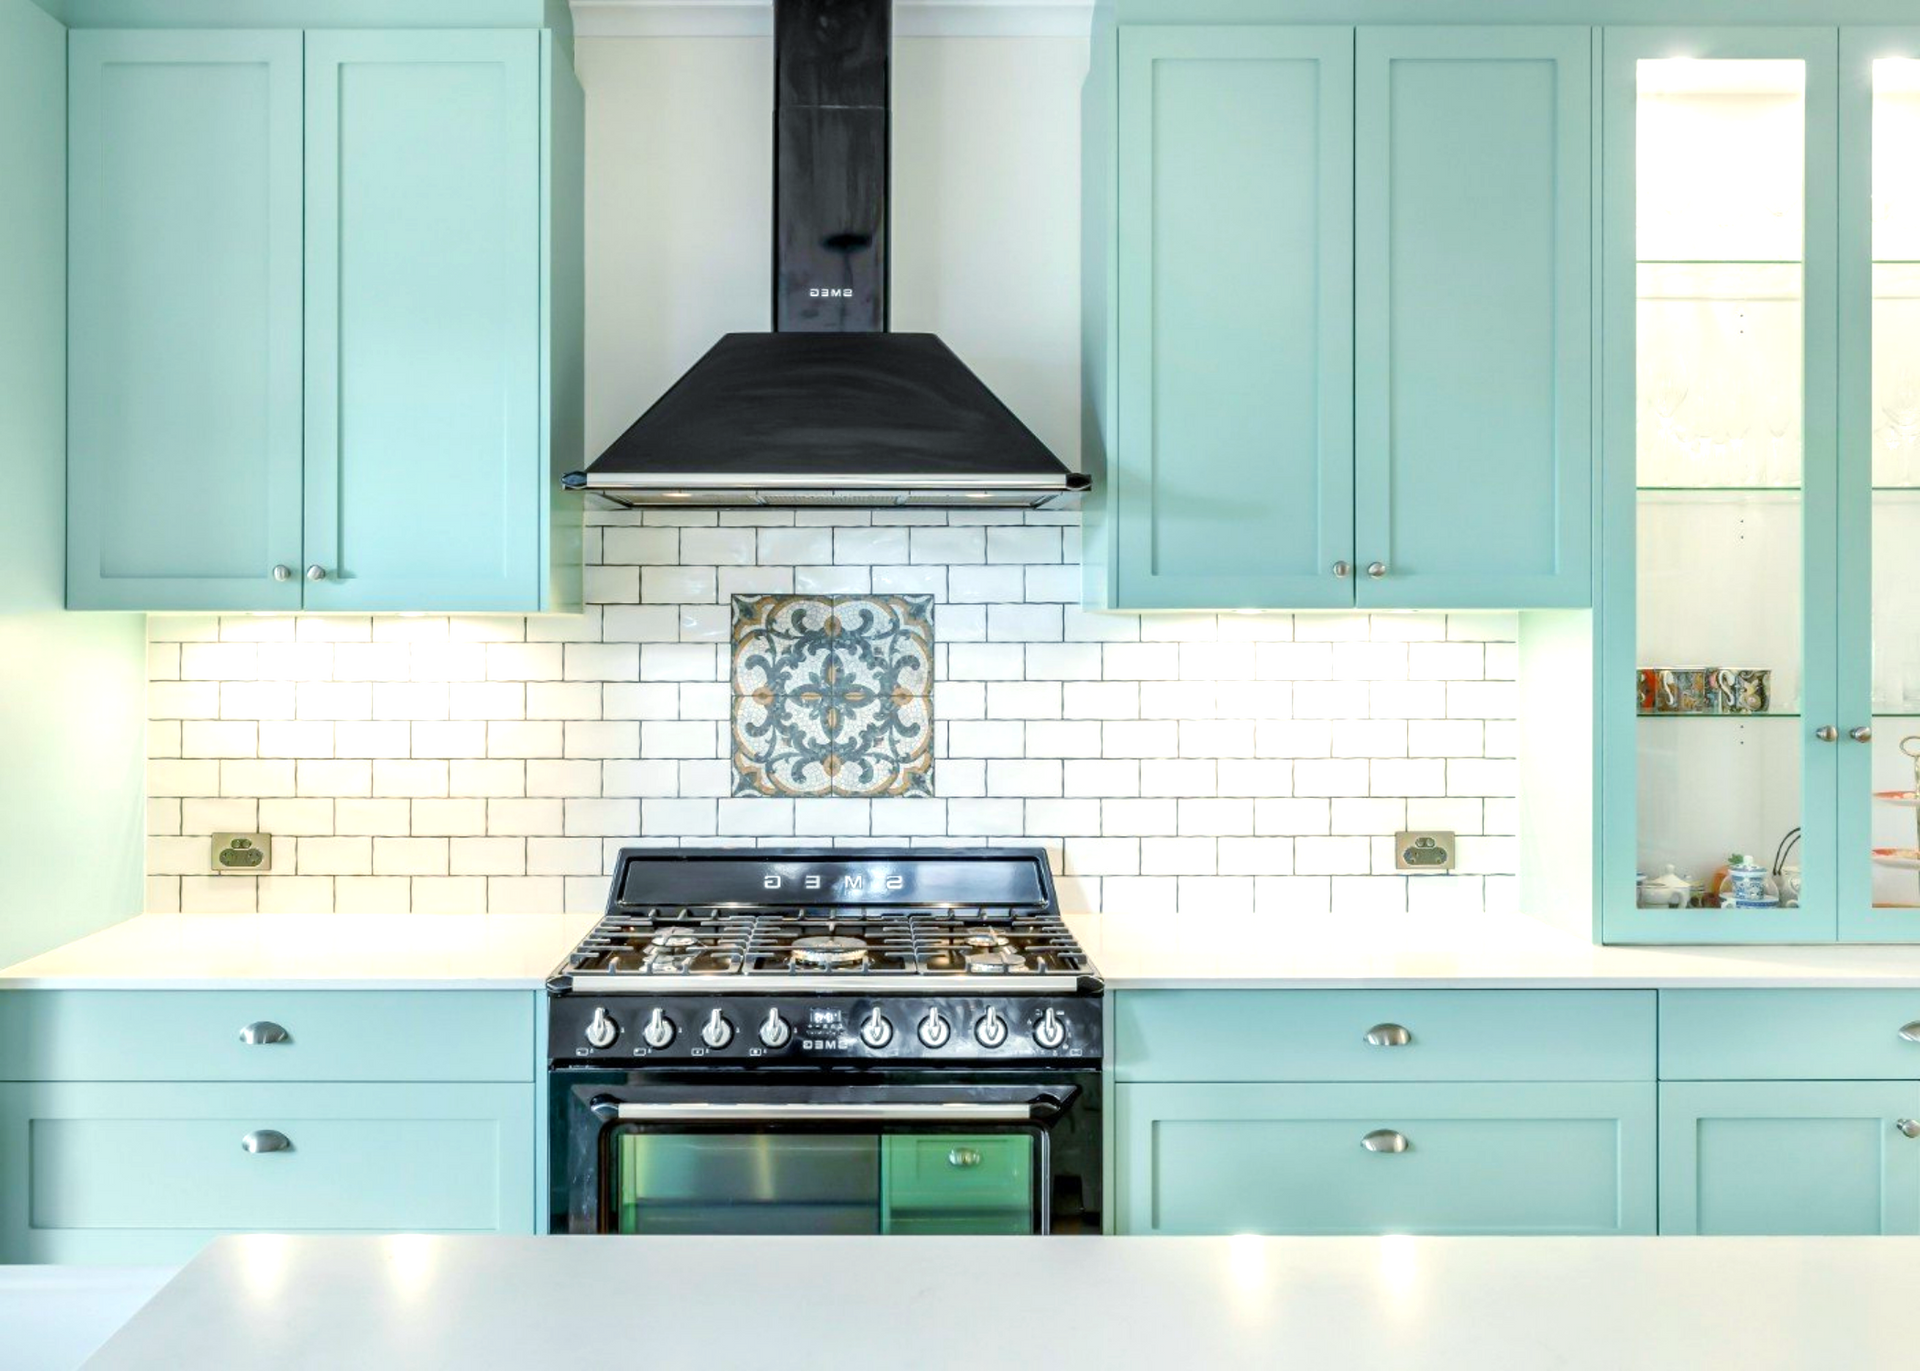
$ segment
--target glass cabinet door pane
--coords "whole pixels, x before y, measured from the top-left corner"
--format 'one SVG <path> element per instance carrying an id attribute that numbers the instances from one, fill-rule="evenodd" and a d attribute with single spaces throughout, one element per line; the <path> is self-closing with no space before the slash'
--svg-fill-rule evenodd
<path id="1" fill-rule="evenodd" d="M 1913 172 L 1920 154 L 1920 61 L 1902 57 L 1877 60 L 1872 64 L 1871 387 L 1872 495 L 1871 678 L 1872 724 L 1870 853 L 1845 852 L 1845 861 L 1871 860 L 1871 904 L 1875 910 L 1920 908 L 1920 744 L 1920 181 Z M 1899 935 L 1890 921 L 1880 928 L 1886 937 Z M 1871 923 L 1859 933 L 1875 936 Z"/>
<path id="2" fill-rule="evenodd" d="M 1716 936 L 1735 937 L 1737 919 L 1755 930 L 1797 900 L 1792 881 L 1773 878 L 1775 859 L 1802 825 L 1805 800 L 1803 727 L 1798 723 L 1805 683 L 1803 572 L 1807 501 L 1803 487 L 1806 63 L 1797 59 L 1645 59 L 1637 62 L 1635 137 L 1637 601 L 1637 784 L 1639 904 L 1650 911 L 1674 903 L 1706 910 Z M 1737 854 L 1767 873 L 1719 884 Z"/>

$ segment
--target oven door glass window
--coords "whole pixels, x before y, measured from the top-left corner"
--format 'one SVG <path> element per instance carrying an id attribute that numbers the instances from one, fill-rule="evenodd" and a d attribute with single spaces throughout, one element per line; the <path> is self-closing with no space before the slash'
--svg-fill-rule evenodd
<path id="1" fill-rule="evenodd" d="M 614 1231 L 625 1234 L 1024 1234 L 1037 1232 L 1036 1179 L 1037 1132 L 1023 1130 L 998 1133 L 773 1131 L 741 1133 L 643 1125 L 617 1125 L 609 1135 Z"/>

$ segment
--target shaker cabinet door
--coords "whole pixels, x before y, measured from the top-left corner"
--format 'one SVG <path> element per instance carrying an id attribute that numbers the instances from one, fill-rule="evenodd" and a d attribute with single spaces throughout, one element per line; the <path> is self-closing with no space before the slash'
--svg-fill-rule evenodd
<path id="1" fill-rule="evenodd" d="M 291 610 L 300 608 L 301 508 L 301 33 L 295 32 L 74 30 L 69 39 L 68 607 L 76 609 Z"/>
<path id="2" fill-rule="evenodd" d="M 1120 320 L 1116 446 L 1109 474 L 1115 556 L 1111 599 L 1118 609 L 1351 606 L 1353 582 L 1334 568 L 1351 560 L 1351 112 L 1352 30 L 1345 28 L 1150 27 L 1124 28 L 1119 36 L 1118 307 Z"/>
<path id="3" fill-rule="evenodd" d="M 324 575 L 305 583 L 309 610 L 536 610 L 542 607 L 542 502 L 548 477 L 541 431 L 541 37 L 536 31 L 315 31 L 306 37 L 306 560 Z"/>
<path id="4" fill-rule="evenodd" d="M 1902 1131 L 1920 1114 L 1920 1086 L 1909 1081 L 1690 1082 L 1660 1086 L 1660 1232 L 1717 1235 L 1920 1234 L 1920 1141 Z"/>
<path id="5" fill-rule="evenodd" d="M 1583 606 L 1591 603 L 1592 407 L 1591 36 L 1582 28 L 1392 28 L 1358 31 L 1355 118 L 1356 311 L 1355 552 L 1357 602 L 1362 608 Z"/>

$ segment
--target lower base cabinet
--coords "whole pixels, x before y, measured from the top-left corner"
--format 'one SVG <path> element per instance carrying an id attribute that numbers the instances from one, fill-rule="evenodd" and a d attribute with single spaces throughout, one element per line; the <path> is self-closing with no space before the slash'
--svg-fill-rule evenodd
<path id="1" fill-rule="evenodd" d="M 1920 1084 L 1913 1081 L 1727 1081 L 1665 1083 L 1661 1088 L 1660 1228 L 1663 1233 L 1725 1235 L 1920 1234 L 1920 1141 L 1907 1136 L 1900 1125 L 1920 1118 Z"/>
<path id="2" fill-rule="evenodd" d="M 37 1082 L 0 1084 L 0 1261 L 171 1265 L 185 1261 L 212 1237 L 231 1232 L 534 1232 L 535 1090 L 523 1084 L 360 1084 Z"/>
<path id="3" fill-rule="evenodd" d="M 1142 1234 L 1641 1234 L 1655 1232 L 1656 1091 L 1652 1083 L 1221 1084 L 1121 1083 L 1115 1090 L 1119 1232 Z"/>

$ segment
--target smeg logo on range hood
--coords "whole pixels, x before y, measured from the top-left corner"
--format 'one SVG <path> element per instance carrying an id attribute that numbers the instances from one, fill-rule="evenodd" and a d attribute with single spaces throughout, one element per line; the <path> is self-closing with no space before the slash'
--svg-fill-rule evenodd
<path id="1" fill-rule="evenodd" d="M 853 299 L 856 291 L 848 287 L 808 287 L 808 298 L 823 299 Z"/>

